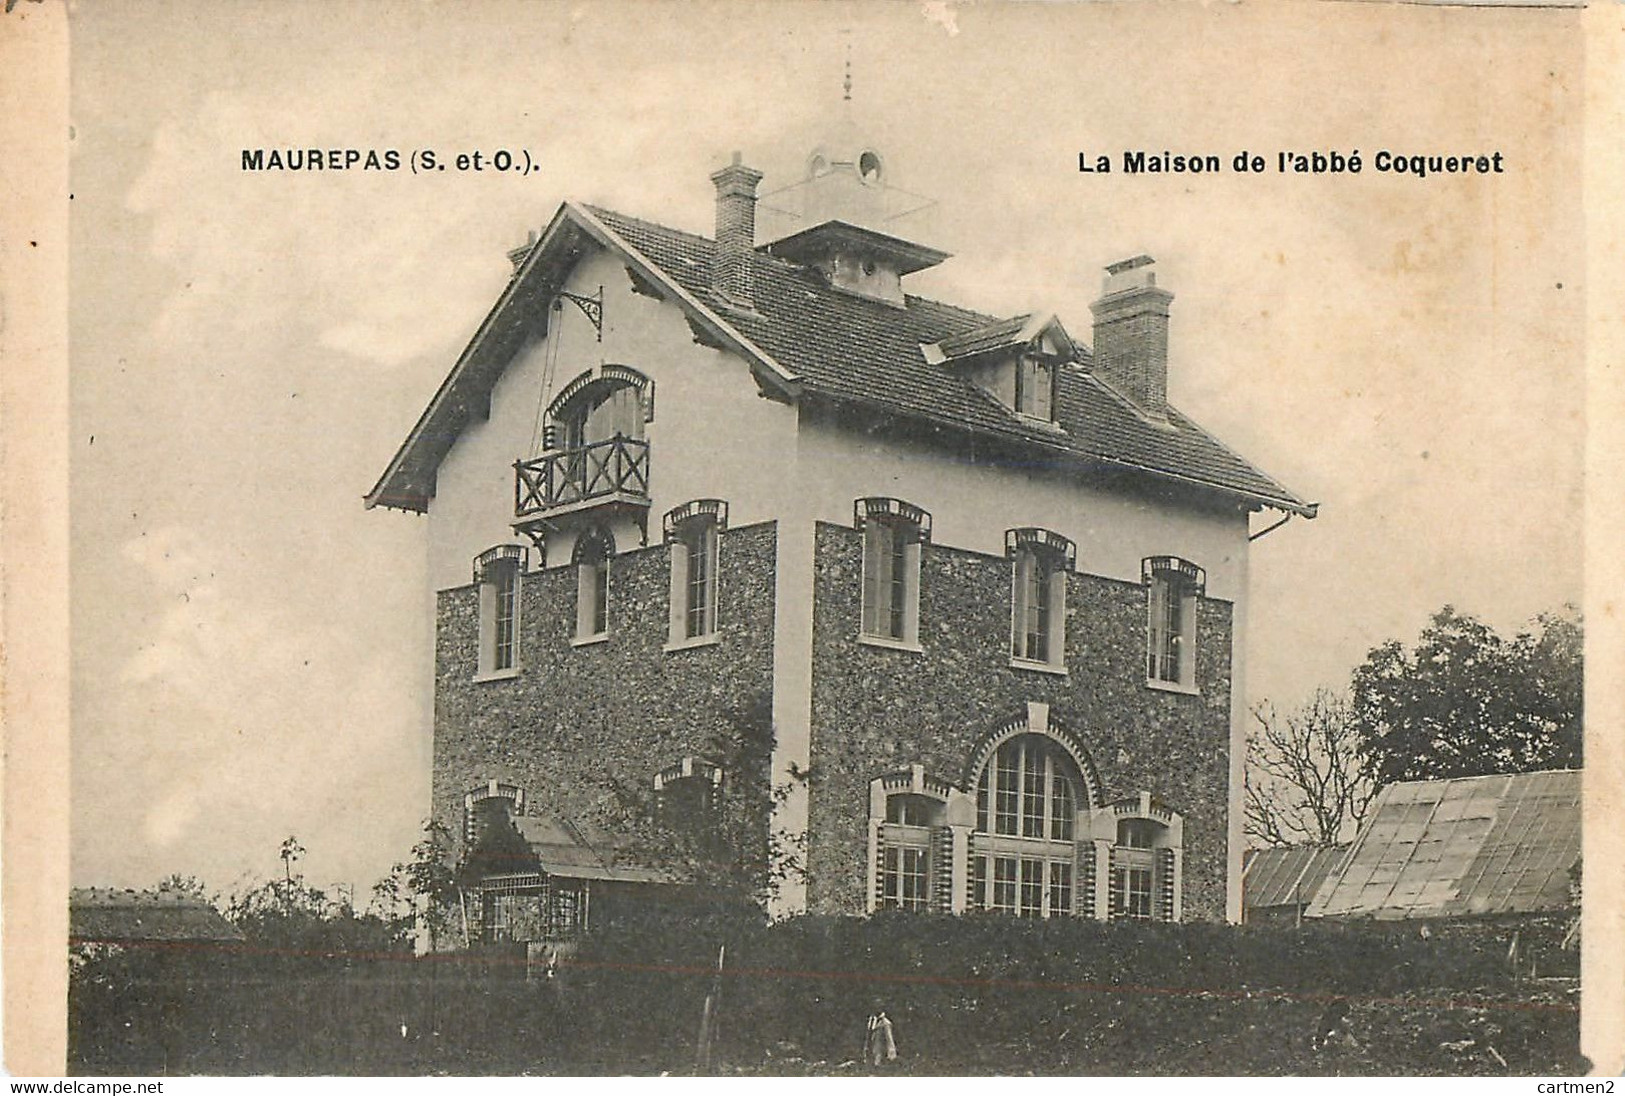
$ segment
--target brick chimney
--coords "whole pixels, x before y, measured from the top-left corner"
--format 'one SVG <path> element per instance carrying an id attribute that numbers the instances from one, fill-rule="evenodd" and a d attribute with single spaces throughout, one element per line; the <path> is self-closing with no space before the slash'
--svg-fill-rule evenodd
<path id="1" fill-rule="evenodd" d="M 1169 306 L 1174 294 L 1156 287 L 1152 258 L 1144 254 L 1108 265 L 1102 296 L 1090 306 L 1094 316 L 1093 339 L 1093 372 L 1109 382 L 1151 419 L 1166 420 L 1168 328 Z"/>
<path id="2" fill-rule="evenodd" d="M 754 247 L 756 190 L 763 173 L 742 165 L 740 152 L 734 152 L 731 163 L 709 176 L 716 189 L 716 244 L 710 273 L 712 287 L 727 300 L 744 309 L 752 308 L 752 289 L 751 258 Z"/>

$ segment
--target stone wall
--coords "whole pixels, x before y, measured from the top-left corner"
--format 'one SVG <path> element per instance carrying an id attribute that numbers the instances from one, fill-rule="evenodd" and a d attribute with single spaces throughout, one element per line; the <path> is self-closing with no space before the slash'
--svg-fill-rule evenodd
<path id="1" fill-rule="evenodd" d="M 1011 568 L 1006 559 L 929 543 L 922 551 L 919 636 L 923 653 L 859 644 L 862 536 L 853 529 L 820 522 L 816 532 L 808 906 L 815 912 L 862 913 L 865 895 L 868 783 L 877 776 L 921 762 L 927 772 L 967 788 L 975 776 L 965 771 L 978 738 L 1021 715 L 1028 700 L 1049 703 L 1052 719 L 1073 730 L 1089 747 L 1108 801 L 1147 790 L 1184 816 L 1184 918 L 1222 920 L 1225 906 L 1226 823 L 1230 709 L 1231 607 L 1228 601 L 1203 598 L 1198 606 L 1196 695 L 1158 691 L 1145 685 L 1146 590 L 1142 585 L 1080 573 L 1068 577 L 1065 676 L 1010 666 Z"/>
<path id="2" fill-rule="evenodd" d="M 720 536 L 718 584 L 719 643 L 668 652 L 669 552 L 663 544 L 622 552 L 611 561 L 608 640 L 573 647 L 577 572 L 569 566 L 526 574 L 522 579 L 518 676 L 507 680 L 476 681 L 480 592 L 474 584 L 442 591 L 437 600 L 433 815 L 456 835 L 460 854 L 463 795 L 492 779 L 524 788 L 527 814 L 547 814 L 577 822 L 612 823 L 618 806 L 615 784 L 649 790 L 655 773 L 687 755 L 705 756 L 707 742 L 728 724 L 729 716 L 771 696 L 776 526 L 764 523 L 725 530 Z"/>

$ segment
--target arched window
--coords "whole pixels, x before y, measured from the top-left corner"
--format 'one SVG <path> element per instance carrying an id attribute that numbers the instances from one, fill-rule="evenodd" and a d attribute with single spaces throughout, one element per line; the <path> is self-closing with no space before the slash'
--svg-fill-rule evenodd
<path id="1" fill-rule="evenodd" d="M 977 782 L 975 829 L 971 837 L 970 908 L 1010 912 L 1026 917 L 1071 916 L 1074 912 L 1077 816 L 1088 805 L 1087 794 L 1079 767 L 1068 751 L 1047 734 L 1027 733 L 1006 738 L 988 757 Z"/>
<path id="2" fill-rule="evenodd" d="M 653 416 L 653 382 L 640 372 L 625 365 L 607 364 L 578 375 L 557 394 L 547 411 L 549 449 L 575 449 L 620 437 L 638 439 L 643 438 L 645 425 Z"/>
<path id="3" fill-rule="evenodd" d="M 609 564 L 615 550 L 613 537 L 606 528 L 599 526 L 583 532 L 576 541 L 573 557 L 577 572 L 577 594 L 575 640 L 579 643 L 599 640 L 608 637 L 608 617 Z"/>

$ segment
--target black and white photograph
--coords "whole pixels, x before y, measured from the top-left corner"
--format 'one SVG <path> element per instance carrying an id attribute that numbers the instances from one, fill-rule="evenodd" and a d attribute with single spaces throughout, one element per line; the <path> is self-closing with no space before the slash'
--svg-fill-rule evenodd
<path id="1" fill-rule="evenodd" d="M 1577 1077 L 1620 1072 L 1618 743 L 1586 701 L 1617 570 L 1588 559 L 1588 442 L 1611 425 L 1587 379 L 1588 326 L 1611 307 L 1591 291 L 1587 208 L 1588 14 L 1581 7 L 1365 3 L 394 3 L 11 3 L 0 22 L 55 20 L 66 38 L 65 698 L 52 741 L 66 773 L 32 839 L 15 822 L 32 801 L 8 784 L 7 860 L 34 839 L 56 925 L 33 945 L 51 957 L 55 1051 L 11 1072 L 79 1077 Z"/>

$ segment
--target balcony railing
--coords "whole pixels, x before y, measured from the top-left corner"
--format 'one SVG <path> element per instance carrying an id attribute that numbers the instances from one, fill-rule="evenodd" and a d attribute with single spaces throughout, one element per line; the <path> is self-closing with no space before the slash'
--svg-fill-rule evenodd
<path id="1" fill-rule="evenodd" d="M 547 514 L 601 500 L 614 500 L 647 503 L 649 487 L 649 442 L 619 435 L 609 440 L 546 454 L 531 460 L 515 462 L 515 521 Z"/>

